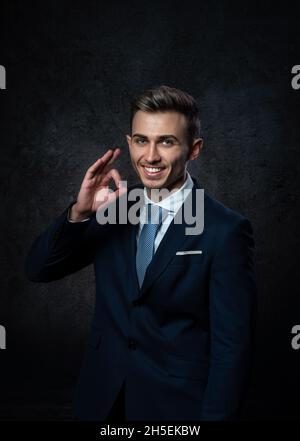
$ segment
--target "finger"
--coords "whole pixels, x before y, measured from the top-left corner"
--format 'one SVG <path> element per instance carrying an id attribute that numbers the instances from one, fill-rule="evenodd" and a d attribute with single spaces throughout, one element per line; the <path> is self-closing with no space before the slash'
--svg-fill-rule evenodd
<path id="1" fill-rule="evenodd" d="M 114 151 L 113 149 L 113 156 L 109 161 L 107 165 L 109 165 L 113 163 L 120 155 L 122 151 L 118 146 Z"/>
<path id="2" fill-rule="evenodd" d="M 112 169 L 110 170 L 109 170 L 102 181 L 102 185 L 108 185 L 109 182 L 112 178 L 114 182 L 116 187 L 119 188 L 121 187 L 121 181 L 122 179 L 117 169 Z"/>
<path id="3" fill-rule="evenodd" d="M 96 202 L 104 203 L 108 198 L 110 193 L 112 190 L 107 187 L 99 187 L 95 193 L 95 197 L 94 198 Z"/>
<path id="4" fill-rule="evenodd" d="M 111 158 L 113 154 L 113 150 L 111 149 L 109 149 L 106 153 L 95 162 L 88 170 L 92 172 L 96 171 L 97 168 L 102 164 L 102 165 L 106 165 L 109 161 Z"/>
<path id="5" fill-rule="evenodd" d="M 120 187 L 116 189 L 114 193 L 116 195 L 116 199 L 117 197 L 119 198 L 125 194 L 126 192 L 127 194 L 127 187 L 124 187 L 120 186 Z"/>
<path id="6" fill-rule="evenodd" d="M 102 195 L 97 196 L 96 200 L 95 201 L 95 210 L 97 211 L 98 209 L 103 210 L 105 210 L 110 204 L 114 203 L 116 199 L 121 197 L 122 196 L 127 192 L 127 188 L 121 187 L 115 191 L 111 191 L 107 193 L 107 195 L 102 194 Z"/>
<path id="7" fill-rule="evenodd" d="M 108 150 L 108 151 L 93 164 L 88 169 L 86 173 L 87 178 L 88 177 L 92 177 L 100 170 L 104 169 L 104 168 L 108 163 L 110 159 L 111 159 L 113 154 L 113 150 L 111 149 Z"/>
<path id="8" fill-rule="evenodd" d="M 97 173 L 105 172 L 106 170 L 106 166 L 107 166 L 113 163 L 121 153 L 121 149 L 117 147 L 115 150 L 111 149 L 110 149 L 100 158 L 88 169 L 88 178 L 92 178 Z"/>
<path id="9" fill-rule="evenodd" d="M 117 198 L 119 198 L 124 195 L 127 191 L 127 188 L 121 187 L 114 191 L 110 192 L 109 193 L 106 200 L 105 201 L 106 204 L 110 204 L 114 202 Z"/>

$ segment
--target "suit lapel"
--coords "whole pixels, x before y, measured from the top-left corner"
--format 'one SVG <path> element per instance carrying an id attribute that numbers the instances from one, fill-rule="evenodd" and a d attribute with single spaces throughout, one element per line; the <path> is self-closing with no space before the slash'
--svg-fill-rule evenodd
<path id="1" fill-rule="evenodd" d="M 128 230 L 126 234 L 126 243 L 125 252 L 127 257 L 128 267 L 128 271 L 129 277 L 128 284 L 130 288 L 128 294 L 132 300 L 139 296 L 140 290 L 136 269 L 136 255 L 137 247 L 136 238 L 139 226 L 139 224 L 135 224 L 137 225 L 127 223 Z M 128 190 L 135 188 L 143 188 L 143 184 L 138 184 L 129 188 Z M 135 201 L 127 201 L 128 211 Z M 139 217 L 140 213 L 140 209 L 137 209 L 137 216 Z"/>
<path id="2" fill-rule="evenodd" d="M 134 289 L 134 291 L 131 296 L 133 300 L 134 299 L 140 294 L 140 289 L 137 275 L 136 266 L 136 260 L 137 242 L 136 237 L 139 226 L 138 224 L 136 225 L 132 225 L 130 226 L 129 235 L 129 243 L 128 241 L 129 247 L 128 260 L 130 267 L 129 269 L 131 277 L 131 281 L 132 281 L 131 285 Z"/>

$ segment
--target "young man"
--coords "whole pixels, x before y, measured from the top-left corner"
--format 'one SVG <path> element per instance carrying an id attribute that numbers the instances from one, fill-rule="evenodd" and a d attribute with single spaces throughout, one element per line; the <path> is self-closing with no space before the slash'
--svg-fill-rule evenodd
<path id="1" fill-rule="evenodd" d="M 126 135 L 131 161 L 141 183 L 125 189 L 120 183 L 121 177 L 117 169 L 111 167 L 122 151 L 118 148 L 109 150 L 87 170 L 76 200 L 35 241 L 30 251 L 26 265 L 28 279 L 37 282 L 47 282 L 61 278 L 93 263 L 96 277 L 96 306 L 75 400 L 75 415 L 81 419 L 108 420 L 118 417 L 128 420 L 224 420 L 237 418 L 249 373 L 253 342 L 256 294 L 253 233 L 249 220 L 204 193 L 204 229 L 198 234 L 186 234 L 187 223 L 183 213 L 188 202 L 197 203 L 196 190 L 200 190 L 199 182 L 187 172 L 187 162 L 196 159 L 201 151 L 202 141 L 197 103 L 189 94 L 174 88 L 161 86 L 146 91 L 133 99 L 131 111 L 131 135 Z M 117 221 L 100 224 L 96 213 L 114 204 L 118 206 L 134 189 L 142 192 L 144 197 L 138 224 Z M 145 220 L 148 205 L 160 213 L 160 218 Z M 116 182 L 115 192 L 107 191 L 110 180 Z M 158 190 L 166 190 L 165 198 L 154 193 Z M 133 203 L 128 196 L 128 212 Z M 179 215 L 183 222 L 175 222 Z"/>

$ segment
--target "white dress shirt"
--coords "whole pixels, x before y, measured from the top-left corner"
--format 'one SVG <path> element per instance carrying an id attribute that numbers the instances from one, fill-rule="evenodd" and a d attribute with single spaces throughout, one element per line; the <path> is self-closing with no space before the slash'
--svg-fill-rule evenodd
<path id="1" fill-rule="evenodd" d="M 187 177 L 185 181 L 180 188 L 173 192 L 167 197 L 161 201 L 156 203 L 151 200 L 147 195 L 146 189 L 144 186 L 144 200 L 145 204 L 142 209 L 141 210 L 139 227 L 137 230 L 136 240 L 138 241 L 141 231 L 143 224 L 143 219 L 145 219 L 145 205 L 150 204 L 158 205 L 164 208 L 163 215 L 163 221 L 157 232 L 154 243 L 154 253 L 155 253 L 162 239 L 173 219 L 183 203 L 190 192 L 194 184 L 192 179 L 188 171 L 186 169 Z"/>

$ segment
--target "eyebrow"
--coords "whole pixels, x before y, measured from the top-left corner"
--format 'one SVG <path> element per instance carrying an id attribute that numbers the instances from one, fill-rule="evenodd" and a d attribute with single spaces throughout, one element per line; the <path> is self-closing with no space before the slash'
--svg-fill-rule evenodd
<path id="1" fill-rule="evenodd" d="M 172 138 L 179 142 L 179 141 L 176 136 L 172 135 L 162 135 L 157 137 L 157 140 L 160 140 L 168 138 Z M 132 138 L 138 136 L 136 137 L 140 137 L 148 139 L 146 135 L 141 134 L 137 133 L 136 133 L 132 135 Z"/>

